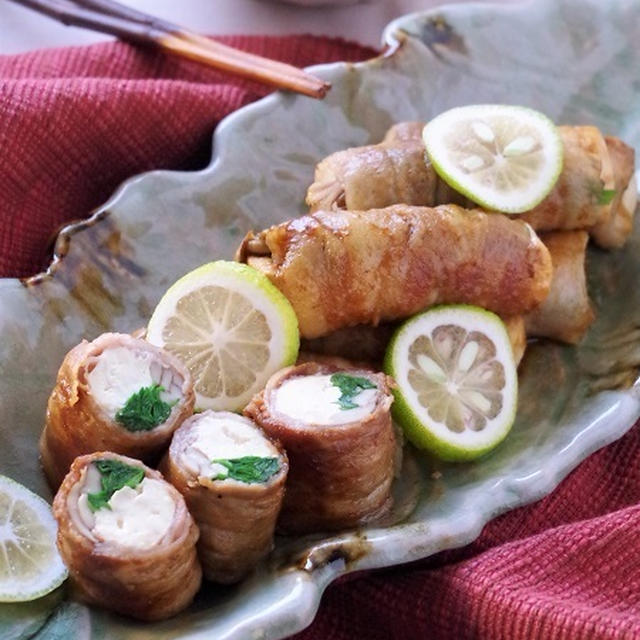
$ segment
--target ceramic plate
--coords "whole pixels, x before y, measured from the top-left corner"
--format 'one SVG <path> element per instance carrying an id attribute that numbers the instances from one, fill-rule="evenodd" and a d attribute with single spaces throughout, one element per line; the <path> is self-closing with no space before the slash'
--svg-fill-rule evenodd
<path id="1" fill-rule="evenodd" d="M 43 424 L 46 401 L 64 353 L 79 341 L 109 330 L 129 332 L 144 325 L 164 290 L 181 274 L 214 258 L 229 258 L 245 232 L 298 215 L 317 160 L 338 149 L 378 141 L 390 125 L 400 120 L 425 119 L 451 106 L 481 102 L 519 103 L 541 110 L 560 123 L 592 123 L 640 148 L 640 48 L 640 0 L 601 2 L 597 0 L 539 0 L 527 5 L 456 5 L 399 19 L 388 26 L 384 37 L 391 50 L 387 55 L 360 65 L 336 64 L 313 69 L 334 84 L 328 98 L 321 102 L 295 95 L 275 94 L 230 116 L 216 130 L 212 163 L 198 173 L 154 172 L 130 180 L 87 222 L 67 228 L 57 240 L 57 256 L 48 273 L 25 282 L 9 279 L 0 281 L 0 471 L 50 498 L 37 459 L 37 440 Z M 234 588 L 205 587 L 190 610 L 164 623 L 144 625 L 66 601 L 63 588 L 36 603 L 0 607 L 1 638 L 43 637 L 133 639 L 140 638 L 277 639 L 301 630 L 312 621 L 326 585 L 346 572 L 408 562 L 473 540 L 486 522 L 498 514 L 546 495 L 586 456 L 628 431 L 640 413 L 640 385 L 637 378 L 640 348 L 640 232 L 624 250 L 610 253 L 591 250 L 588 257 L 590 291 L 599 317 L 579 349 L 541 342 L 531 346 L 521 369 L 521 400 L 516 426 L 504 444 L 483 461 L 452 467 L 409 451 L 397 486 L 398 508 L 391 522 L 334 536 L 277 541 L 276 549 L 251 579 Z"/>

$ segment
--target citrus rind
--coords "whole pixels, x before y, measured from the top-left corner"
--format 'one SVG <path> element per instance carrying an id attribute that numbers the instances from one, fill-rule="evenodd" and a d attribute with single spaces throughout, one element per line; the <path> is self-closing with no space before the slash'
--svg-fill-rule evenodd
<path id="1" fill-rule="evenodd" d="M 541 202 L 552 190 L 562 170 L 563 162 L 563 145 L 555 124 L 542 113 L 523 106 L 487 104 L 453 108 L 435 117 L 423 128 L 423 139 L 428 157 L 438 175 L 454 189 L 480 206 L 493 211 L 508 213 L 520 213 L 531 210 Z"/>
<path id="2" fill-rule="evenodd" d="M 0 602 L 24 602 L 34 600 L 48 594 L 62 584 L 67 577 L 68 573 L 56 547 L 57 524 L 51 512 L 50 506 L 45 500 L 10 478 L 0 475 Z M 18 550 L 21 567 L 10 560 L 8 552 L 9 545 L 13 549 L 12 554 Z"/>
<path id="3" fill-rule="evenodd" d="M 238 394 L 229 395 L 225 393 L 210 397 L 199 392 L 198 381 L 194 380 L 196 387 L 196 408 L 201 409 L 240 411 L 257 391 L 261 390 L 270 376 L 278 370 L 295 362 L 299 348 L 299 334 L 297 317 L 289 301 L 269 280 L 265 275 L 248 265 L 226 261 L 217 261 L 203 265 L 188 273 L 173 284 L 162 297 L 151 317 L 147 330 L 147 340 L 153 344 L 171 350 L 165 330 L 168 322 L 177 315 L 179 302 L 208 287 L 227 291 L 244 305 L 258 312 L 262 322 L 268 326 L 268 338 L 256 338 L 254 343 L 267 345 L 268 353 L 263 361 L 240 362 L 237 368 L 250 369 L 256 380 Z M 222 335 L 220 343 L 213 333 L 207 340 L 217 348 L 229 337 Z M 252 342 L 245 334 L 243 340 Z M 189 362 L 184 361 L 187 367 L 191 369 Z M 173 351 L 180 358 L 180 353 Z"/>
<path id="4" fill-rule="evenodd" d="M 387 348 L 384 365 L 384 371 L 395 379 L 397 386 L 393 391 L 395 399 L 392 409 L 394 418 L 402 428 L 407 438 L 419 448 L 430 451 L 440 458 L 449 461 L 465 461 L 480 457 L 495 448 L 507 435 L 513 424 L 517 406 L 517 373 L 510 342 L 504 325 L 498 316 L 486 310 L 467 305 L 448 305 L 434 308 L 418 314 L 409 319 L 396 330 Z M 495 346 L 496 353 L 495 358 L 502 364 L 504 371 L 504 385 L 501 390 L 502 408 L 484 429 L 476 431 L 465 429 L 460 432 L 453 432 L 442 423 L 433 419 L 428 410 L 418 399 L 418 395 L 409 380 L 409 349 L 420 336 L 432 334 L 436 327 L 453 326 L 460 327 L 470 335 L 475 332 L 486 335 Z"/>

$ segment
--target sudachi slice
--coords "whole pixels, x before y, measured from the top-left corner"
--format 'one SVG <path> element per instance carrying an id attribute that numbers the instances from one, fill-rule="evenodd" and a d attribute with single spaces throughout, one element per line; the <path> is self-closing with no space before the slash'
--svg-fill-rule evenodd
<path id="1" fill-rule="evenodd" d="M 287 299 L 262 273 L 246 265 L 224 261 L 218 261 L 203 265 L 179 279 L 165 294 L 156 307 L 148 326 L 147 340 L 167 350 L 183 361 L 193 377 L 197 409 L 240 411 L 257 391 L 261 390 L 272 373 L 296 361 L 299 344 L 299 335 L 296 315 Z"/>
<path id="2" fill-rule="evenodd" d="M 508 105 L 470 105 L 449 110 L 432 119 L 423 129 L 423 138 L 428 156 L 439 176 L 456 190 L 485 208 L 508 213 L 520 213 L 534 208 L 552 189 L 562 169 L 563 147 L 561 139 L 553 122 L 537 111 L 524 107 Z"/>
<path id="3" fill-rule="evenodd" d="M 507 435 L 514 421 L 517 403 L 517 373 L 508 334 L 500 318 L 492 313 L 476 307 L 461 305 L 452 305 L 432 308 L 409 319 L 397 330 L 389 345 L 385 360 L 385 371 L 395 379 L 397 386 L 395 390 L 394 416 L 412 442 L 418 447 L 429 450 L 445 460 L 467 460 L 475 458 L 491 450 Z"/>

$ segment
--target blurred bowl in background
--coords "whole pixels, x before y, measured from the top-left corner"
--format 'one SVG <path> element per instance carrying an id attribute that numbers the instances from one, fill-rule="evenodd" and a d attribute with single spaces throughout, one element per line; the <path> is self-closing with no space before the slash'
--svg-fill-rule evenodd
<path id="1" fill-rule="evenodd" d="M 348 5 L 352 5 L 361 2 L 366 2 L 369 0 L 265 0 L 282 4 L 286 4 L 304 6 L 313 7 L 311 6 Z"/>

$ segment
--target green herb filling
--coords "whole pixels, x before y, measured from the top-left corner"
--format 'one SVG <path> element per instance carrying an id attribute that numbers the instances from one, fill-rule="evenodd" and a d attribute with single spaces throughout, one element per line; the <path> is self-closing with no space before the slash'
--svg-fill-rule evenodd
<path id="1" fill-rule="evenodd" d="M 115 420 L 129 431 L 133 432 L 144 431 L 149 431 L 167 420 L 175 403 L 170 404 L 162 400 L 160 395 L 165 389 L 157 383 L 148 387 L 144 387 L 129 397 L 124 407 L 116 413 Z"/>
<path id="2" fill-rule="evenodd" d="M 126 486 L 134 488 L 141 483 L 145 475 L 144 469 L 125 464 L 117 460 L 107 459 L 97 461 L 94 463 L 101 475 L 101 491 L 98 493 L 90 493 L 87 497 L 90 509 L 94 512 L 104 507 L 111 509 L 108 502 L 116 491 Z"/>
<path id="3" fill-rule="evenodd" d="M 603 189 L 600 193 L 598 197 L 598 205 L 607 205 L 611 203 L 614 198 L 616 194 L 616 189 Z"/>
<path id="4" fill-rule="evenodd" d="M 224 466 L 228 471 L 227 473 L 221 473 L 211 479 L 215 480 L 234 479 L 248 484 L 263 483 L 277 473 L 280 467 L 279 461 L 277 457 L 268 457 L 246 456 L 241 458 L 229 459 L 215 459 L 211 462 Z"/>
<path id="5" fill-rule="evenodd" d="M 336 373 L 331 376 L 330 380 L 331 384 L 337 387 L 341 392 L 341 397 L 336 401 L 342 411 L 359 407 L 357 403 L 354 402 L 354 398 L 366 389 L 374 389 L 378 387 L 368 379 L 363 377 L 358 377 L 343 373 Z"/>

